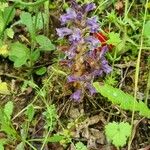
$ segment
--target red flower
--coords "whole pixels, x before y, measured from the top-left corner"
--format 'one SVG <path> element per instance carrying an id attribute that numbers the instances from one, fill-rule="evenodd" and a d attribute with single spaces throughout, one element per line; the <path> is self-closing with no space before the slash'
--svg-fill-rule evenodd
<path id="1" fill-rule="evenodd" d="M 109 45 L 106 43 L 108 39 L 102 32 L 98 32 L 100 33 L 94 33 L 94 36 L 100 41 L 101 45 L 101 47 L 99 47 L 100 51 L 102 49 L 100 48 L 107 45 L 110 51 L 111 50 L 113 49 L 111 48 L 115 47 L 111 44 Z"/>

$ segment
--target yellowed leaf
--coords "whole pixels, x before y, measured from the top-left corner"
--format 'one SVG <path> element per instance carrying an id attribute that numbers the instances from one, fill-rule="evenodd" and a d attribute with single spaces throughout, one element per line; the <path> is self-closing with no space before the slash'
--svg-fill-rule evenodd
<path id="1" fill-rule="evenodd" d="M 1 82 L 0 85 L 0 94 L 7 95 L 11 94 L 10 93 L 9 89 L 8 88 L 8 84 L 5 82 Z"/>
<path id="2" fill-rule="evenodd" d="M 0 48 L 0 55 L 5 56 L 3 57 L 7 57 L 9 52 L 8 51 L 8 45 L 4 44 L 6 45 L 2 45 Z"/>

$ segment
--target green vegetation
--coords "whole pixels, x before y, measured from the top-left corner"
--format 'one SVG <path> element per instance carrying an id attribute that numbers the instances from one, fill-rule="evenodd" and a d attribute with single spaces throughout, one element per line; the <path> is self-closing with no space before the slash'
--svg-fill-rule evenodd
<path id="1" fill-rule="evenodd" d="M 148 150 L 150 139 L 150 61 L 150 1 L 148 0 L 87 0 L 48 0 L 1 0 L 0 3 L 0 150 L 70 150 L 95 150 L 103 149 L 134 150 L 143 149 Z"/>

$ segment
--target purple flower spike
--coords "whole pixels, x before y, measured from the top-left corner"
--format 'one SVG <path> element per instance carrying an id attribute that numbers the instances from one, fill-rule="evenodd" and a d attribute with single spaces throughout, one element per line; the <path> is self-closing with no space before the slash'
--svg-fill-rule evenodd
<path id="1" fill-rule="evenodd" d="M 90 43 L 90 47 L 92 51 L 93 50 L 98 47 L 99 43 L 99 40 L 96 38 L 92 36 L 88 36 L 90 37 L 86 37 L 85 40 L 89 45 Z"/>
<path id="2" fill-rule="evenodd" d="M 80 80 L 78 78 L 70 75 L 69 77 L 68 75 L 67 81 L 68 83 L 78 81 L 76 80 Z"/>
<path id="3" fill-rule="evenodd" d="M 82 92 L 81 90 L 78 90 L 76 91 L 72 94 L 70 98 L 78 102 L 79 102 L 81 98 Z"/>
<path id="4" fill-rule="evenodd" d="M 70 35 L 69 40 L 71 43 L 76 43 L 80 41 L 81 39 L 81 33 L 80 29 L 76 28 L 75 28 L 72 35 Z"/>
<path id="5" fill-rule="evenodd" d="M 96 17 L 89 18 L 87 19 L 86 24 L 89 28 L 91 33 L 95 33 L 98 32 L 99 26 L 99 24 L 97 22 L 97 17 L 95 16 Z"/>
<path id="6" fill-rule="evenodd" d="M 94 10 L 96 7 L 96 5 L 94 3 L 91 3 L 83 5 L 83 9 L 86 13 L 87 12 Z"/>
<path id="7" fill-rule="evenodd" d="M 68 28 L 64 27 L 62 28 L 60 28 L 56 29 L 58 36 L 62 38 L 65 36 L 72 34 L 72 30 Z"/>
<path id="8" fill-rule="evenodd" d="M 61 16 L 60 19 L 62 25 L 64 25 L 70 21 L 76 19 L 77 15 L 75 11 L 73 9 L 69 8 L 67 9 L 67 13 Z"/>
<path id="9" fill-rule="evenodd" d="M 97 93 L 94 87 L 89 83 L 88 82 L 86 86 L 90 93 L 90 95 L 92 95 L 96 93 Z"/>
<path id="10" fill-rule="evenodd" d="M 112 68 L 108 65 L 108 61 L 103 57 L 101 60 L 102 68 L 105 73 L 108 74 L 112 71 Z"/>

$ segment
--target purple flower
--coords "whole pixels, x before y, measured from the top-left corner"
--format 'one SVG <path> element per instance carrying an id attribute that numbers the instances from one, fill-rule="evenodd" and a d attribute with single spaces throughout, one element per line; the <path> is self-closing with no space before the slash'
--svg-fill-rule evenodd
<path id="1" fill-rule="evenodd" d="M 112 70 L 112 68 L 108 65 L 108 61 L 103 57 L 101 60 L 101 63 L 103 71 L 107 74 L 111 72 Z"/>
<path id="2" fill-rule="evenodd" d="M 60 28 L 56 29 L 58 36 L 62 38 L 65 36 L 72 34 L 72 30 L 68 28 L 64 27 L 62 28 Z"/>
<path id="3" fill-rule="evenodd" d="M 100 56 L 98 57 L 102 58 L 108 50 L 108 46 L 106 45 L 107 46 L 103 46 L 101 52 L 100 51 Z"/>
<path id="4" fill-rule="evenodd" d="M 72 76 L 68 76 L 67 81 L 68 83 L 77 81 L 77 77 Z"/>
<path id="5" fill-rule="evenodd" d="M 66 54 L 68 57 L 68 59 L 73 59 L 75 57 L 76 53 L 76 51 L 77 47 L 73 45 L 74 46 L 69 47 L 71 48 L 66 52 Z"/>
<path id="6" fill-rule="evenodd" d="M 66 14 L 62 15 L 60 18 L 61 24 L 64 25 L 70 21 L 76 19 L 77 15 L 76 13 L 73 9 L 69 8 L 68 7 Z"/>
<path id="7" fill-rule="evenodd" d="M 90 30 L 91 34 L 92 33 L 98 32 L 99 26 L 99 24 L 97 22 L 97 17 L 95 16 L 96 17 L 89 18 L 87 19 L 86 24 Z"/>
<path id="8" fill-rule="evenodd" d="M 84 12 L 88 12 L 94 10 L 96 7 L 94 3 L 91 3 L 83 5 L 83 8 Z"/>
<path id="9" fill-rule="evenodd" d="M 90 43 L 90 47 L 92 51 L 93 50 L 98 47 L 99 43 L 99 40 L 96 38 L 92 36 L 89 36 L 85 38 L 85 40 L 89 45 Z"/>
<path id="10" fill-rule="evenodd" d="M 92 95 L 94 94 L 97 93 L 94 87 L 89 83 L 87 83 L 86 87 L 89 91 L 91 96 Z"/>
<path id="11" fill-rule="evenodd" d="M 75 91 L 73 94 L 72 94 L 70 98 L 74 100 L 79 102 L 81 98 L 82 94 L 82 91 L 80 90 Z"/>
<path id="12" fill-rule="evenodd" d="M 92 74 L 94 77 L 98 77 L 103 75 L 103 71 L 100 67 L 100 69 L 94 70 L 92 73 Z"/>
<path id="13" fill-rule="evenodd" d="M 81 32 L 79 28 L 74 28 L 73 33 L 73 34 L 69 36 L 69 41 L 72 43 L 76 43 L 80 41 L 81 39 Z"/>
<path id="14" fill-rule="evenodd" d="M 80 22 L 81 21 L 83 17 L 83 13 L 82 12 L 78 12 L 77 14 L 77 18 Z"/>

